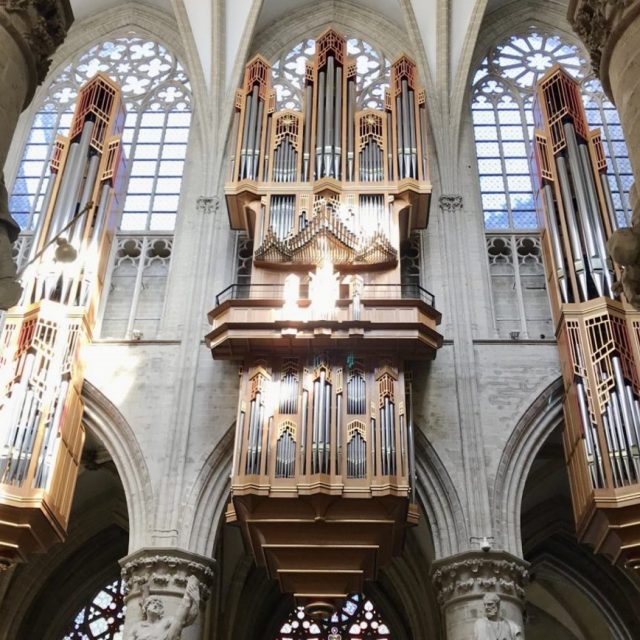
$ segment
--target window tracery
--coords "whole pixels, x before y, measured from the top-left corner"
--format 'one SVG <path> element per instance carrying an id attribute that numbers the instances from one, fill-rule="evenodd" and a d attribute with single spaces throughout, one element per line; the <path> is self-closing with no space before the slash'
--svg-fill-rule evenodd
<path id="1" fill-rule="evenodd" d="M 126 606 L 124 600 L 125 594 L 123 580 L 119 577 L 99 591 L 92 599 L 90 603 L 84 606 L 75 616 L 68 630 L 63 637 L 63 640 L 121 640 Z"/>
<path id="2" fill-rule="evenodd" d="M 344 602 L 341 608 L 328 621 L 318 621 L 308 616 L 305 612 L 303 607 L 297 607 L 289 616 L 287 620 L 282 626 L 275 640 L 391 640 L 391 632 L 378 611 L 372 601 L 358 594 L 352 594 Z"/>
<path id="3" fill-rule="evenodd" d="M 358 109 L 372 108 L 377 109 L 384 109 L 384 91 L 389 85 L 390 63 L 383 53 L 368 42 L 355 38 L 348 38 L 347 43 L 347 55 L 356 61 L 356 102 Z M 306 66 L 315 52 L 315 39 L 307 39 L 300 42 L 274 62 L 272 66 L 273 87 L 276 93 L 276 110 L 287 109 L 302 111 L 304 82 Z"/>
<path id="4" fill-rule="evenodd" d="M 191 91 L 186 73 L 175 57 L 161 44 L 141 37 L 132 36 L 111 39 L 95 45 L 74 59 L 53 79 L 43 103 L 35 116 L 10 199 L 10 211 L 23 230 L 32 230 L 40 212 L 49 177 L 48 165 L 56 135 L 67 133 L 79 87 L 98 72 L 107 73 L 122 86 L 127 112 L 123 135 L 124 148 L 129 162 L 129 176 L 120 228 L 127 231 L 158 230 L 171 231 L 174 227 L 191 117 Z"/>
<path id="5" fill-rule="evenodd" d="M 533 127 L 532 105 L 536 82 L 553 66 L 559 64 L 581 83 L 585 109 L 591 127 L 601 129 L 608 166 L 608 177 L 619 224 L 626 227 L 630 218 L 628 192 L 633 181 L 628 154 L 616 110 L 606 97 L 598 80 L 594 77 L 587 59 L 578 45 L 564 41 L 559 37 L 531 26 L 526 32 L 512 36 L 492 47 L 475 73 L 472 86 L 472 113 L 482 201 L 496 325 L 501 337 L 520 338 L 552 337 L 553 331 L 537 237 L 538 223 L 529 164 Z"/>

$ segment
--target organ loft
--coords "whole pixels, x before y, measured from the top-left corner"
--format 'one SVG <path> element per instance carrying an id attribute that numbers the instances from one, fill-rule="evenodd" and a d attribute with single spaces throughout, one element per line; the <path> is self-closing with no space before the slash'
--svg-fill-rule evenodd
<path id="1" fill-rule="evenodd" d="M 271 67 L 258 55 L 246 65 L 243 84 L 235 96 L 234 144 L 226 190 L 231 228 L 245 232 L 254 245 L 250 279 L 232 284 L 219 294 L 209 317 L 212 328 L 206 339 L 214 358 L 237 361 L 240 377 L 232 474 L 232 497 L 226 520 L 239 524 L 247 547 L 280 587 L 315 614 L 330 611 L 338 599 L 363 591 L 363 584 L 402 549 L 406 527 L 417 521 L 410 362 L 433 359 L 443 340 L 435 329 L 440 319 L 431 293 L 403 277 L 400 260 L 402 248 L 412 232 L 426 227 L 431 187 L 427 159 L 427 104 L 413 61 L 404 55 L 393 62 L 382 109 L 361 105 L 356 61 L 349 58 L 346 38 L 330 29 L 317 38 L 314 59 L 306 66 L 302 110 L 276 110 Z"/>

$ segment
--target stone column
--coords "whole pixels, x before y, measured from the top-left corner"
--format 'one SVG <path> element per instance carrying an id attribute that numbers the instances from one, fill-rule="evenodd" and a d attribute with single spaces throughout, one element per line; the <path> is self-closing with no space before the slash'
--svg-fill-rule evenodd
<path id="1" fill-rule="evenodd" d="M 528 563 L 506 552 L 492 551 L 487 553 L 474 551 L 459 554 L 434 562 L 432 575 L 439 602 L 442 608 L 446 631 L 446 640 L 491 640 L 496 637 L 510 639 L 509 632 L 514 640 L 524 640 L 523 614 L 525 589 L 528 578 Z M 498 617 L 486 616 L 486 601 L 493 601 L 493 606 L 498 605 Z"/>
<path id="2" fill-rule="evenodd" d="M 4 165 L 20 113 L 29 105 L 36 88 L 45 78 L 50 62 L 49 58 L 63 41 L 74 17 L 68 0 L 0 0 L 0 169 Z M 11 246 L 19 232 L 19 227 L 9 214 L 7 194 L 2 173 L 0 171 L 0 310 L 17 303 L 21 290 L 15 281 L 16 268 L 11 256 Z"/>
<path id="3" fill-rule="evenodd" d="M 152 640 L 166 638 L 166 629 L 173 625 L 180 640 L 202 640 L 203 615 L 206 602 L 209 597 L 214 575 L 213 568 L 215 563 L 213 559 L 176 548 L 154 548 L 141 548 L 121 560 L 122 574 L 129 591 L 125 597 L 126 611 L 123 640 L 132 640 L 138 637 Z M 165 633 L 153 633 L 163 629 Z"/>

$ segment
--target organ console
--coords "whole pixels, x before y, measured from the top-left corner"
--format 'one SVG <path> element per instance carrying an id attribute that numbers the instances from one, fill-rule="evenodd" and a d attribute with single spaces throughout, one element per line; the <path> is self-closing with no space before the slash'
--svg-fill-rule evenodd
<path id="1" fill-rule="evenodd" d="M 91 339 L 116 223 L 116 216 L 125 170 L 120 136 L 124 125 L 124 112 L 119 87 L 103 74 L 96 74 L 80 91 L 68 137 L 57 137 L 50 165 L 51 173 L 35 231 L 28 265 L 23 274 L 24 293 L 18 305 L 8 310 L 0 339 L 0 563 L 5 565 L 22 560 L 31 552 L 42 552 L 65 537 L 84 439 L 82 420 L 83 349 Z"/>
<path id="2" fill-rule="evenodd" d="M 617 275 L 607 253 L 606 242 L 618 225 L 606 175 L 607 164 L 599 131 L 589 129 L 578 84 L 561 67 L 553 67 L 538 83 L 534 107 L 535 137 L 532 160 L 548 287 L 560 350 L 565 390 L 564 406 L 565 426 L 563 437 L 578 538 L 613 561 L 633 567 L 640 565 L 640 314 L 618 295 L 614 282 Z"/>
<path id="3" fill-rule="evenodd" d="M 254 243 L 251 282 L 232 284 L 217 296 L 207 341 L 214 358 L 236 360 L 241 368 L 229 520 L 240 525 L 248 548 L 282 588 L 315 612 L 327 611 L 336 600 L 361 589 L 402 547 L 406 526 L 416 521 L 412 404 L 406 361 L 433 358 L 442 340 L 435 327 L 440 320 L 432 295 L 417 284 L 401 281 L 400 247 L 413 231 L 427 226 L 430 186 L 428 169 L 426 99 L 417 79 L 416 65 L 404 55 L 391 65 L 390 83 L 379 109 L 362 105 L 355 60 L 349 58 L 347 40 L 331 29 L 316 39 L 315 54 L 304 73 L 301 110 L 277 110 L 270 65 L 259 55 L 247 63 L 243 85 L 236 95 L 235 136 L 226 191 L 231 228 L 245 232 Z"/>

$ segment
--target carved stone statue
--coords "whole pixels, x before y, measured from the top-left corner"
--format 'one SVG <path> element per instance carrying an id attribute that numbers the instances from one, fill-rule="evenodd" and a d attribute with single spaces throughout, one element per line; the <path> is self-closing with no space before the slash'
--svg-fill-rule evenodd
<path id="1" fill-rule="evenodd" d="M 474 629 L 474 640 L 522 640 L 522 633 L 517 624 L 500 616 L 500 597 L 494 593 L 486 593 L 483 599 L 485 614 L 484 618 L 480 618 L 475 622 Z"/>
<path id="2" fill-rule="evenodd" d="M 630 227 L 619 229 L 613 232 L 607 243 L 607 247 L 612 259 L 623 268 L 621 280 L 614 284 L 614 293 L 623 293 L 628 301 L 635 309 L 640 310 L 640 207 L 637 201 L 637 192 L 634 184 L 630 194 L 633 201 L 633 213 Z"/>
<path id="3" fill-rule="evenodd" d="M 0 174 L 0 310 L 5 310 L 17 303 L 22 292 L 21 286 L 16 279 L 17 268 L 12 256 L 11 244 L 15 241 L 19 233 L 20 229 L 10 215 L 8 207 L 8 196 L 3 177 Z"/>
<path id="4" fill-rule="evenodd" d="M 143 619 L 134 625 L 129 636 L 130 640 L 179 640 L 184 628 L 191 625 L 196 620 L 199 610 L 200 598 L 198 580 L 195 576 L 190 576 L 187 582 L 184 596 L 179 606 L 175 616 L 165 616 L 164 607 L 160 598 L 153 596 L 148 596 L 143 599 L 142 604 Z"/>

